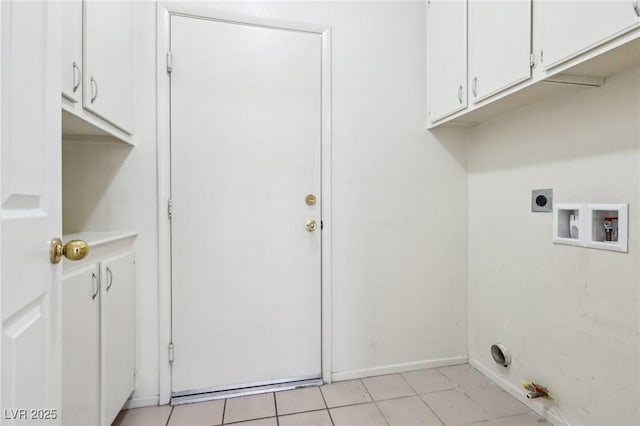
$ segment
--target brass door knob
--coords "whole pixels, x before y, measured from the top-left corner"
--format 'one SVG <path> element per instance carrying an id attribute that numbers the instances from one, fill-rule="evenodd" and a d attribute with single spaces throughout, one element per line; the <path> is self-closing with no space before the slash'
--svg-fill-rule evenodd
<path id="1" fill-rule="evenodd" d="M 310 219 L 306 222 L 305 226 L 307 230 L 307 231 L 312 232 L 316 230 L 317 228 L 317 224 L 315 220 L 311 219 Z"/>
<path id="2" fill-rule="evenodd" d="M 53 238 L 50 243 L 50 259 L 51 263 L 56 264 L 60 262 L 63 256 L 64 256 L 73 261 L 81 260 L 87 256 L 89 252 L 89 246 L 85 241 L 79 240 L 73 240 L 63 245 L 62 239 L 57 238 Z"/>

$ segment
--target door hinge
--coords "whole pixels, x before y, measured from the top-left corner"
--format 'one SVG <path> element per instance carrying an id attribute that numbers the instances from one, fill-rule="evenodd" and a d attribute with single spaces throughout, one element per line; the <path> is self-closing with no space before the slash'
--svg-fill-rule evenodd
<path id="1" fill-rule="evenodd" d="M 173 66 L 173 57 L 172 52 L 168 52 L 166 56 L 166 64 L 167 72 L 170 73 L 172 72 Z"/>
<path id="2" fill-rule="evenodd" d="M 320 229 L 323 230 L 324 225 L 322 219 L 320 222 Z"/>
<path id="3" fill-rule="evenodd" d="M 168 354 L 169 364 L 172 365 L 174 360 L 174 345 L 171 341 L 168 346 Z"/>
<path id="4" fill-rule="evenodd" d="M 540 64 L 543 64 L 543 49 L 541 49 L 540 52 L 540 61 L 539 59 Z"/>
<path id="5" fill-rule="evenodd" d="M 172 203 L 172 199 L 169 199 L 168 202 L 167 211 L 169 220 L 170 219 L 172 219 L 173 211 Z"/>
<path id="6" fill-rule="evenodd" d="M 530 67 L 534 68 L 536 65 L 536 57 L 535 53 L 531 53 L 529 59 L 529 63 Z"/>

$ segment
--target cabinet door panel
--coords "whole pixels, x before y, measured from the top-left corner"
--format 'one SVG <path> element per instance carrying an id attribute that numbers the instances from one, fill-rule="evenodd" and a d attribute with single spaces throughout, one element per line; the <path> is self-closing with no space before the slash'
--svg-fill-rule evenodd
<path id="1" fill-rule="evenodd" d="M 601 0 L 597 1 L 540 1 L 543 41 L 542 46 L 545 71 L 565 62 L 570 59 L 634 28 L 640 26 L 640 19 L 635 12 L 632 0 Z"/>
<path id="2" fill-rule="evenodd" d="M 82 77 L 81 72 L 82 66 L 82 14 L 83 8 L 81 0 L 69 0 L 61 3 L 62 15 L 62 60 L 61 64 L 62 84 L 62 93 L 64 97 L 75 103 L 81 100 L 82 86 Z"/>
<path id="3" fill-rule="evenodd" d="M 433 0 L 428 4 L 427 13 L 427 98 L 429 121 L 433 122 L 466 108 L 467 100 L 467 0 Z"/>
<path id="4" fill-rule="evenodd" d="M 531 51 L 531 0 L 499 1 L 469 0 L 469 82 L 472 101 L 475 103 L 528 79 L 531 77 L 530 57 Z"/>
<path id="5" fill-rule="evenodd" d="M 109 1 L 85 0 L 84 5 L 84 47 L 83 106 L 88 110 L 128 133 L 133 133 L 134 109 L 134 13 L 135 1 Z"/>
<path id="6" fill-rule="evenodd" d="M 63 277 L 62 288 L 62 318 L 62 424 L 69 425 L 98 425 L 100 411 L 99 384 L 100 360 L 99 323 L 99 267 L 94 264 L 70 273 Z"/>
<path id="7" fill-rule="evenodd" d="M 102 364 L 101 368 L 102 386 L 102 424 L 111 424 L 135 387 L 135 259 L 132 251 L 107 259 L 101 263 L 101 314 Z"/>

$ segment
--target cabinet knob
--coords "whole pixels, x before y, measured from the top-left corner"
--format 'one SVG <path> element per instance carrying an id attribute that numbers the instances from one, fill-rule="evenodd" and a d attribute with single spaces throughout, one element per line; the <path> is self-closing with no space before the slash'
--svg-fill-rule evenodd
<path id="1" fill-rule="evenodd" d="M 67 257 L 67 259 L 74 261 L 80 260 L 86 257 L 89 252 L 89 246 L 85 241 L 79 240 L 73 240 L 63 245 L 62 239 L 57 238 L 53 238 L 50 243 L 50 259 L 51 263 L 56 264 L 60 262 L 63 256 Z"/>
<path id="2" fill-rule="evenodd" d="M 640 0 L 633 0 L 632 3 L 634 10 L 638 18 L 639 16 L 640 18 Z"/>
<path id="3" fill-rule="evenodd" d="M 473 79 L 472 84 L 472 92 L 475 98 L 476 96 L 477 98 L 477 77 L 476 75 Z"/>
<path id="4" fill-rule="evenodd" d="M 458 99 L 460 104 L 464 103 L 463 102 L 463 97 L 462 99 L 463 91 L 463 85 L 461 84 L 458 89 Z"/>

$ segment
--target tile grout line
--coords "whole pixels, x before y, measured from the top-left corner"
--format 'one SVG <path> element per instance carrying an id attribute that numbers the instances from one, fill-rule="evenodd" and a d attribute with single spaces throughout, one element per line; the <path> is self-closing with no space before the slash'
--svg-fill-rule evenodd
<path id="1" fill-rule="evenodd" d="M 168 426 L 174 410 L 175 408 L 175 406 L 171 406 L 171 408 L 169 412 L 169 414 L 166 420 L 165 425 L 166 426 Z"/>
<path id="2" fill-rule="evenodd" d="M 255 421 L 269 419 L 274 418 L 278 419 L 277 418 L 276 416 L 264 416 L 262 417 L 254 418 L 250 419 L 240 420 L 228 423 L 224 423 L 224 425 L 236 425 L 240 423 L 249 422 L 253 422 Z"/>
<path id="3" fill-rule="evenodd" d="M 381 415 L 386 424 L 389 426 L 390 424 L 389 420 L 386 417 L 378 405 L 377 401 L 374 400 L 373 402 L 376 408 Z"/>
<path id="4" fill-rule="evenodd" d="M 442 425 L 445 425 L 445 423 L 443 420 L 429 405 L 419 394 L 418 397 L 431 413 L 440 421 Z"/>
<path id="5" fill-rule="evenodd" d="M 276 422 L 276 426 L 279 426 L 279 422 L 278 409 L 277 403 L 276 392 L 273 392 L 273 398 L 275 414 Z"/>
<path id="6" fill-rule="evenodd" d="M 330 418 L 330 419 L 332 426 L 335 426 L 335 422 L 333 420 L 330 409 L 329 408 L 324 395 L 322 391 L 322 386 L 320 386 L 319 389 L 321 396 L 323 400 L 324 404 Z"/>
<path id="7" fill-rule="evenodd" d="M 227 398 L 224 399 L 224 400 L 222 416 L 221 421 L 221 425 L 223 425 L 224 424 L 226 409 L 227 402 Z"/>
<path id="8" fill-rule="evenodd" d="M 378 411 L 378 412 L 382 417 L 384 421 L 387 425 L 391 425 L 387 419 L 382 411 L 378 405 L 376 400 L 375 400 L 363 379 L 359 379 L 361 382 L 367 393 L 368 393 L 371 400 Z"/>

